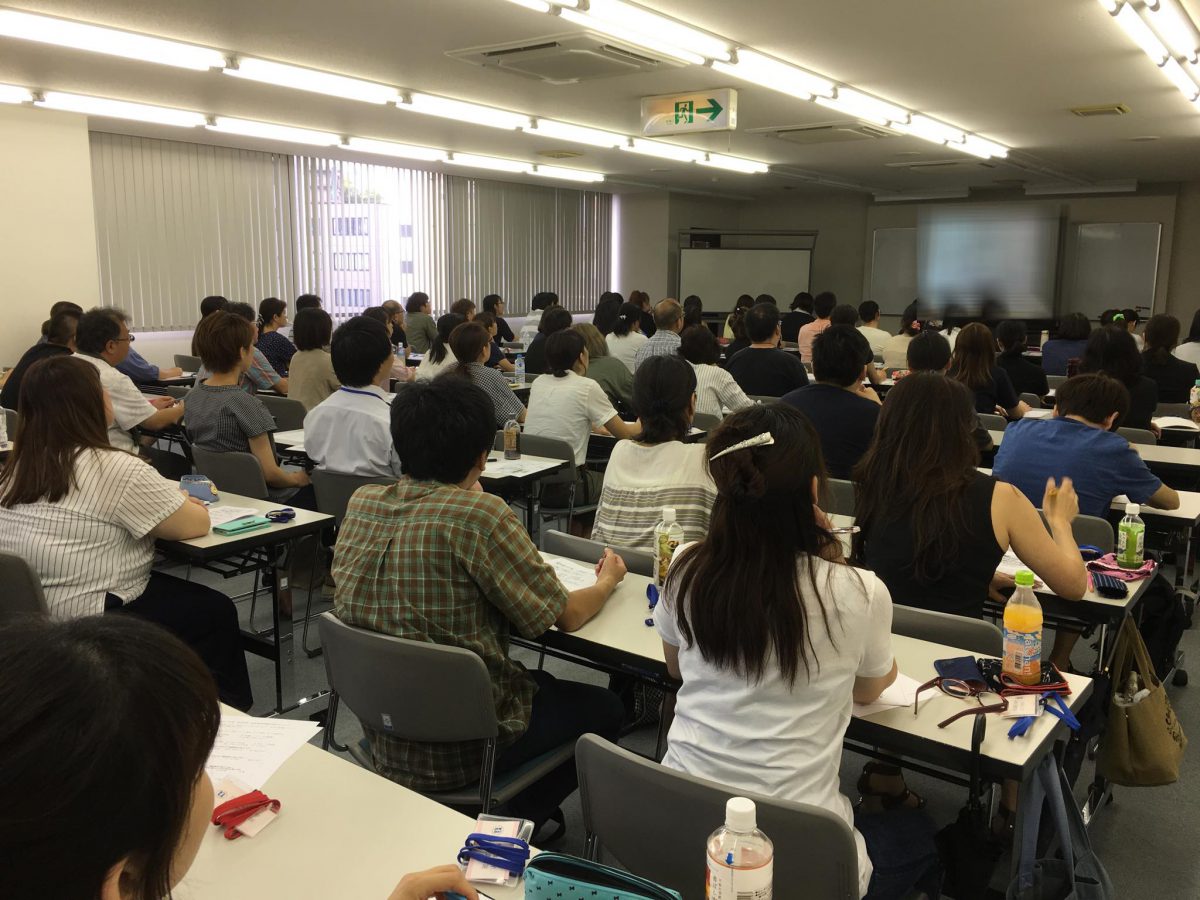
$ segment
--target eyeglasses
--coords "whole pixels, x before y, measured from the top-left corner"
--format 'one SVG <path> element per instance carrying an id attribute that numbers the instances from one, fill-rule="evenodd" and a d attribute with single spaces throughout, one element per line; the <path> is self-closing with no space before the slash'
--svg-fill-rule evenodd
<path id="1" fill-rule="evenodd" d="M 132 343 L 137 339 L 133 334 L 129 334 L 126 338 L 121 338 L 113 339 L 113 342 L 119 343 L 124 342 Z"/>
<path id="2" fill-rule="evenodd" d="M 938 728 L 944 728 L 958 719 L 967 716 L 985 714 L 993 712 L 1005 712 L 1008 708 L 1008 699 L 998 694 L 999 703 L 984 704 L 981 698 L 983 694 L 994 693 L 988 684 L 982 681 L 945 678 L 939 676 L 921 685 L 916 692 L 914 702 L 914 717 L 918 713 L 920 696 L 922 692 L 935 687 L 950 696 L 961 698 L 974 698 L 978 705 L 973 707 L 969 707 L 951 716 L 938 724 Z"/>

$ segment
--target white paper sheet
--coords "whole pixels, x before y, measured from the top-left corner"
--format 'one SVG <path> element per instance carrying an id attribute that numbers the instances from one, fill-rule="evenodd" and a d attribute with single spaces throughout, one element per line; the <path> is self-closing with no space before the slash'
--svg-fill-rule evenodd
<path id="1" fill-rule="evenodd" d="M 1004 555 L 1001 561 L 997 566 L 996 571 L 1014 577 L 1018 569 L 1032 569 L 1020 560 L 1011 548 Z M 1034 588 L 1039 588 L 1043 586 L 1043 582 L 1035 576 L 1034 583 Z"/>
<path id="2" fill-rule="evenodd" d="M 869 704 L 854 704 L 852 714 L 857 717 L 863 717 L 883 710 L 900 707 L 912 707 L 916 698 L 916 693 L 921 683 L 915 679 L 901 672 L 894 683 L 884 690 L 877 700 Z"/>
<path id="3" fill-rule="evenodd" d="M 1152 422 L 1160 428 L 1165 428 L 1180 429 L 1192 431 L 1200 431 L 1200 427 L 1190 420 L 1182 417 L 1166 416 L 1153 418 Z"/>
<path id="4" fill-rule="evenodd" d="M 258 515 L 258 511 L 252 508 L 229 506 L 215 506 L 209 508 L 210 523 L 213 527 L 225 524 L 239 518 Z"/>
<path id="5" fill-rule="evenodd" d="M 317 723 L 273 718 L 268 719 L 245 716 L 228 715 L 222 717 L 220 728 L 206 767 L 207 772 L 215 784 L 226 778 L 233 778 L 253 788 L 260 788 L 296 751 L 319 731 Z"/>
<path id="6" fill-rule="evenodd" d="M 303 429 L 275 432 L 274 437 L 276 445 L 281 446 L 291 446 L 303 444 L 305 436 Z"/>
<path id="7" fill-rule="evenodd" d="M 546 560 L 554 569 L 560 580 L 569 591 L 592 587 L 596 582 L 594 567 L 578 561 L 560 558 L 551 558 Z"/>

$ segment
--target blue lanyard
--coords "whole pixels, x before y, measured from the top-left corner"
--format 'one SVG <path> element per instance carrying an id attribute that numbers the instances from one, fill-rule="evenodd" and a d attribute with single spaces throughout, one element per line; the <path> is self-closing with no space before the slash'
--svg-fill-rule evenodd
<path id="1" fill-rule="evenodd" d="M 343 386 L 339 388 L 340 391 L 348 393 L 371 397 L 377 399 L 386 404 L 388 401 L 376 394 L 368 391 L 351 388 Z"/>

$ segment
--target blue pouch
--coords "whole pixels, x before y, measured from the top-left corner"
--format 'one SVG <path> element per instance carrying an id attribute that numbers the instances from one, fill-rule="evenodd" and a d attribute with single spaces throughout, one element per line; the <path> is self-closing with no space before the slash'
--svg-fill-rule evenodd
<path id="1" fill-rule="evenodd" d="M 525 872 L 524 895 L 527 900 L 554 900 L 573 897 L 601 900 L 683 900 L 679 893 L 624 871 L 580 858 L 556 853 L 541 853 L 528 862 Z"/>

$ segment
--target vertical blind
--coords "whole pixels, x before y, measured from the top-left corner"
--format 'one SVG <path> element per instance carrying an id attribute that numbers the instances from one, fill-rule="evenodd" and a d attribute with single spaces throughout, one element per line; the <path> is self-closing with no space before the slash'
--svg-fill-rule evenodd
<path id="1" fill-rule="evenodd" d="M 255 304 L 265 296 L 293 297 L 292 231 L 289 175 L 286 156 L 203 145 L 93 132 L 90 139 L 102 301 L 126 310 L 139 330 L 173 330 L 194 328 L 200 299 L 212 293 Z"/>

